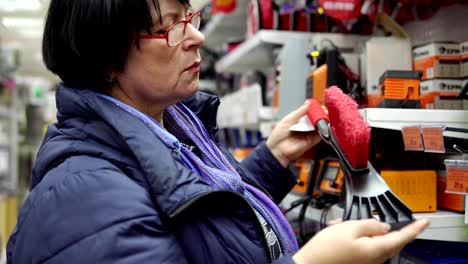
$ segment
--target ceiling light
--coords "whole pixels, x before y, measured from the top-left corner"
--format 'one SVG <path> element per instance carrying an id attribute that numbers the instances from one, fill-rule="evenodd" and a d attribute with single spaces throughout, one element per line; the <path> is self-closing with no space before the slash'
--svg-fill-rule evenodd
<path id="1" fill-rule="evenodd" d="M 22 29 L 18 29 L 17 31 L 24 37 L 29 38 L 41 38 L 43 34 L 43 33 L 42 29 L 38 28 L 26 28 Z"/>
<path id="2" fill-rule="evenodd" d="M 35 11 L 40 9 L 41 8 L 41 4 L 39 0 L 2 0 L 0 3 L 0 10 L 9 12 L 14 11 Z"/>
<path id="3" fill-rule="evenodd" d="M 31 28 L 41 28 L 43 25 L 43 20 L 44 19 L 40 18 L 12 17 L 6 17 L 2 18 L 2 24 L 6 27 L 12 27 Z"/>

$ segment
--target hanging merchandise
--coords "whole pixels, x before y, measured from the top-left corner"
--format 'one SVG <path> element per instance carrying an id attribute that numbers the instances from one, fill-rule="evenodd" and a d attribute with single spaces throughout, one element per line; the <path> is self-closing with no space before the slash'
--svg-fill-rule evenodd
<path id="1" fill-rule="evenodd" d="M 279 8 L 279 20 L 278 29 L 283 30 L 289 30 L 287 31 L 293 30 L 294 24 L 294 14 L 296 10 L 296 6 L 287 2 L 282 4 L 281 4 Z"/>
<path id="2" fill-rule="evenodd" d="M 236 8 L 236 0 L 212 0 L 212 12 L 215 13 L 229 13 L 233 12 Z"/>
<path id="3" fill-rule="evenodd" d="M 270 0 L 253 0 L 249 2 L 248 12 L 248 16 L 246 37 L 248 38 L 252 36 L 261 29 L 278 29 L 279 19 L 279 7 Z"/>
<path id="4" fill-rule="evenodd" d="M 291 30 L 303 32 L 328 32 L 329 23 L 330 19 L 323 14 L 323 8 L 320 7 L 317 0 L 313 1 L 308 1 L 304 6 L 304 3 L 298 3 L 294 4 L 287 2 L 284 3 L 279 6 L 279 20 L 278 29 L 291 31 Z"/>
<path id="5" fill-rule="evenodd" d="M 428 19 L 434 15 L 440 8 L 442 6 L 438 5 L 419 5 L 416 7 L 416 11 L 418 18 L 418 19 L 423 20 Z"/>
<path id="6" fill-rule="evenodd" d="M 309 31 L 309 22 L 307 16 L 308 14 L 303 13 L 303 7 L 297 4 L 286 2 L 279 6 L 279 21 L 278 28 L 281 30 L 285 30 L 292 31 L 290 30 L 299 31 Z"/>
<path id="7" fill-rule="evenodd" d="M 294 31 L 307 32 L 312 31 L 312 27 L 311 22 L 312 24 L 312 18 L 310 14 L 304 9 L 300 9 L 302 10 L 297 10 L 294 14 L 294 25 L 293 27 Z"/>
<path id="8" fill-rule="evenodd" d="M 460 1 L 455 0 L 449 1 L 427 0 L 399 0 L 394 7 L 393 11 L 389 14 L 398 22 L 402 24 L 417 20 L 428 19 L 438 11 L 441 5 L 450 5 Z"/>
<path id="9" fill-rule="evenodd" d="M 361 0 L 319 0 L 320 6 L 322 6 L 325 14 L 344 23 L 345 24 L 357 20 L 361 13 L 362 4 Z"/>
<path id="10" fill-rule="evenodd" d="M 434 1 L 443 6 L 447 6 L 457 4 L 468 4 L 468 2 L 465 0 L 450 0 L 438 1 L 436 0 Z"/>
<path id="11" fill-rule="evenodd" d="M 311 32 L 330 32 L 331 24 L 332 23 L 330 18 L 325 15 L 324 16 L 324 11 L 322 7 L 319 5 L 318 0 L 314 0 L 312 1 L 308 1 L 304 7 L 304 11 L 308 14 L 309 20 L 308 24 Z"/>
<path id="12" fill-rule="evenodd" d="M 294 13 L 292 12 L 284 12 L 286 13 L 281 13 L 279 17 L 279 22 L 278 29 L 280 30 L 284 30 L 289 31 L 293 29 L 294 21 Z"/>
<path id="13" fill-rule="evenodd" d="M 382 12 L 386 13 L 387 15 L 391 15 L 393 10 L 393 2 L 390 0 L 373 0 L 368 7 L 363 10 L 362 8 L 360 12 L 364 15 L 367 15 L 372 23 L 375 23 L 377 15 Z"/>

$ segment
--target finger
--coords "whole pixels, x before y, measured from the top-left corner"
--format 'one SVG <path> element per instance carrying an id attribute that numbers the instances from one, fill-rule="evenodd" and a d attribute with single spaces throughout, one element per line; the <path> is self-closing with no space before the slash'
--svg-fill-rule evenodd
<path id="1" fill-rule="evenodd" d="M 384 249 L 391 257 L 395 254 L 402 248 L 407 244 L 415 239 L 430 223 L 428 219 L 423 219 L 414 222 L 406 226 L 398 231 L 392 232 L 383 236 L 375 237 L 374 240 L 376 245 Z"/>
<path id="2" fill-rule="evenodd" d="M 309 138 L 309 146 L 314 146 L 318 144 L 321 140 L 322 139 L 320 135 L 319 134 L 315 132 L 316 133 L 310 134 L 312 135 L 307 135 Z"/>
<path id="3" fill-rule="evenodd" d="M 330 226 L 338 224 L 343 222 L 342 219 L 343 218 L 340 218 L 332 220 L 327 223 L 327 226 Z"/>
<path id="4" fill-rule="evenodd" d="M 306 100 L 303 105 L 298 108 L 287 115 L 285 116 L 283 120 L 292 123 L 296 123 L 302 116 L 306 115 L 308 107 L 310 103 L 309 100 Z"/>
<path id="5" fill-rule="evenodd" d="M 355 226 L 354 231 L 354 235 L 356 238 L 363 237 L 368 237 L 382 235 L 388 232 L 391 228 L 389 224 L 380 222 L 374 219 L 363 219 L 365 220 L 361 220 L 353 221 Z"/>

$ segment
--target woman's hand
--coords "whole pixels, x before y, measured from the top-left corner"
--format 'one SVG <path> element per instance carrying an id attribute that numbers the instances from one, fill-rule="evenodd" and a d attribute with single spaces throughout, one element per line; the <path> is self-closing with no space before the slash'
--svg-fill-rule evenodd
<path id="1" fill-rule="evenodd" d="M 293 259 L 296 264 L 357 264 L 367 264 L 382 263 L 386 260 L 395 255 L 407 244 L 412 241 L 428 226 L 429 222 L 427 219 L 416 221 L 406 226 L 400 230 L 388 233 L 390 226 L 372 219 L 365 219 L 367 220 L 348 221 L 330 226 L 320 232 L 315 236 L 294 255 Z"/>
<path id="2" fill-rule="evenodd" d="M 285 168 L 288 166 L 289 162 L 298 158 L 305 152 L 317 144 L 320 140 L 320 136 L 315 132 L 296 132 L 290 131 L 290 127 L 298 122 L 299 119 L 306 114 L 309 104 L 309 99 L 300 107 L 289 114 L 276 124 L 271 134 L 266 141 L 267 146 L 275 157 Z"/>

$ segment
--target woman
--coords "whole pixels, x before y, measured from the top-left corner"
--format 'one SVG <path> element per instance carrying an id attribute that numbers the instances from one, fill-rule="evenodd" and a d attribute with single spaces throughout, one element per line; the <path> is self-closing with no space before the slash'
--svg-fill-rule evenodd
<path id="1" fill-rule="evenodd" d="M 21 210 L 17 226 L 8 243 L 8 263 L 307 263 L 372 263 L 381 262 L 391 256 L 423 230 L 427 222 L 418 222 L 398 232 L 388 233 L 388 225 L 371 220 L 346 222 L 326 229 L 299 250 L 290 227 L 276 205 L 291 189 L 296 181 L 286 168 L 288 163 L 319 142 L 316 134 L 289 134 L 288 129 L 306 112 L 307 103 L 279 122 L 269 139 L 241 163 L 236 163 L 230 154 L 218 148 L 212 139 L 216 131 L 216 110 L 219 102 L 217 98 L 198 92 L 199 48 L 205 39 L 199 30 L 200 13 L 190 13 L 188 0 L 72 0 L 51 0 L 43 39 L 43 55 L 46 66 L 64 81 L 56 93 L 59 122 L 50 126 L 38 154 L 31 180 L 31 191 Z"/>

